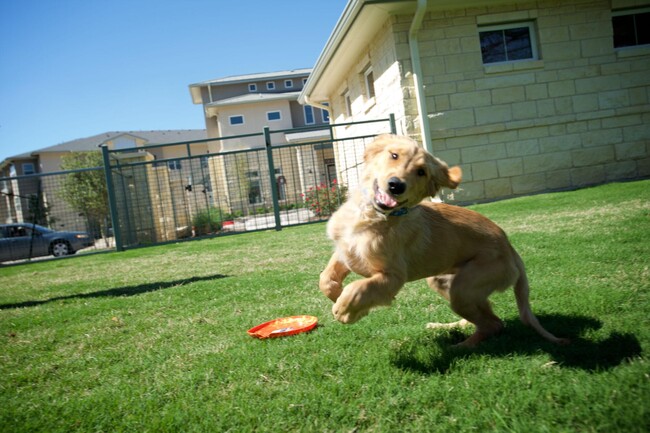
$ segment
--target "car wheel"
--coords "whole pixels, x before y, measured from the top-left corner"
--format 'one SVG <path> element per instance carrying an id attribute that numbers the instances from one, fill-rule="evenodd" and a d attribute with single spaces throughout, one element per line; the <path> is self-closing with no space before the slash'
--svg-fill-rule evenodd
<path id="1" fill-rule="evenodd" d="M 61 240 L 57 240 L 52 243 L 51 248 L 52 253 L 55 257 L 59 257 L 67 255 L 72 254 L 72 249 L 67 241 Z"/>

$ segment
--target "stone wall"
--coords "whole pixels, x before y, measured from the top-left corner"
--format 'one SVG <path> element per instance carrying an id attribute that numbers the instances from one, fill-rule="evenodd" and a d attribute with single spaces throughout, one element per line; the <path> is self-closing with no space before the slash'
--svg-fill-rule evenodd
<path id="1" fill-rule="evenodd" d="M 484 7 L 427 13 L 419 36 L 425 88 L 435 154 L 450 164 L 460 164 L 464 171 L 464 183 L 452 198 L 461 202 L 482 201 L 551 190 L 572 188 L 617 180 L 650 176 L 650 46 L 645 46 L 616 50 L 613 46 L 611 2 L 587 0 L 561 1 L 550 0 L 508 6 Z M 540 58 L 535 60 L 486 65 L 482 61 L 477 26 L 520 21 L 534 21 Z M 635 1 L 615 2 L 614 7 L 634 6 Z M 404 40 L 405 24 L 396 40 Z"/>

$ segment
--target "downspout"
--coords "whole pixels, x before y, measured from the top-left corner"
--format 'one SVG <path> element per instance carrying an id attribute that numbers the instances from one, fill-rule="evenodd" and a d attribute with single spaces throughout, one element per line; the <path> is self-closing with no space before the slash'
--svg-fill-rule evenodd
<path id="1" fill-rule="evenodd" d="M 414 17 L 409 30 L 409 44 L 412 66 L 413 81 L 416 95 L 416 103 L 418 114 L 422 140 L 424 148 L 431 153 L 433 153 L 432 145 L 430 137 L 430 126 L 424 88 L 422 84 L 423 79 L 418 38 L 418 34 L 422 24 L 427 5 L 427 0 L 417 0 L 417 6 Z"/>
<path id="2" fill-rule="evenodd" d="M 308 95 L 304 95 L 304 101 L 306 105 L 312 106 L 318 108 L 322 110 L 330 111 L 331 107 L 329 107 L 320 103 L 312 101 Z"/>
<path id="3" fill-rule="evenodd" d="M 325 105 L 320 103 L 314 102 L 312 101 L 308 95 L 304 95 L 304 103 L 307 105 L 315 107 L 326 111 L 330 114 L 328 116 L 332 116 L 331 107 Z M 332 125 L 330 123 L 329 127 L 329 129 L 330 139 L 334 140 L 334 134 Z M 330 118 L 330 121 L 331 122 L 331 117 Z"/>

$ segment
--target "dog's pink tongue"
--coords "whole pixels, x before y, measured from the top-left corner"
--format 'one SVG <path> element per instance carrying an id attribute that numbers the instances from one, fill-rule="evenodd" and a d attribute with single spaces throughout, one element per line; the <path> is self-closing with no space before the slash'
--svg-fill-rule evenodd
<path id="1" fill-rule="evenodd" d="M 397 202 L 393 197 L 379 189 L 378 189 L 375 196 L 376 201 L 381 204 L 389 208 L 393 208 L 393 207 L 397 206 Z"/>

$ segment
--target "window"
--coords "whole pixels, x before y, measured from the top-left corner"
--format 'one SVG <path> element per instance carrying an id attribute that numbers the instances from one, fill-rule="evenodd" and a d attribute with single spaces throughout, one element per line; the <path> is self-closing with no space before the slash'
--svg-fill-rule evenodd
<path id="1" fill-rule="evenodd" d="M 349 90 L 346 90 L 342 96 L 344 100 L 344 103 L 347 117 L 351 117 L 352 114 L 351 99 Z"/>
<path id="2" fill-rule="evenodd" d="M 613 35 L 614 47 L 619 48 L 642 45 L 650 44 L 650 9 L 640 9 L 642 10 L 613 12 L 612 17 Z"/>
<path id="3" fill-rule="evenodd" d="M 308 79 L 309 78 L 304 78 L 303 77 L 302 82 L 303 87 L 306 83 Z"/>
<path id="4" fill-rule="evenodd" d="M 517 23 L 506 25 L 483 27 L 479 27 L 479 34 L 483 63 L 486 64 L 538 59 L 534 26 L 532 22 L 526 23 Z"/>
<path id="5" fill-rule="evenodd" d="M 168 161 L 168 168 L 171 170 L 181 170 L 182 166 L 181 165 L 181 161 L 179 160 L 171 160 L 173 161 Z"/>
<path id="6" fill-rule="evenodd" d="M 267 82 L 266 85 L 267 90 L 275 90 L 275 82 Z"/>
<path id="7" fill-rule="evenodd" d="M 288 88 L 293 88 L 293 80 L 288 79 L 290 80 L 285 80 L 284 83 L 285 88 L 290 89 Z"/>
<path id="8" fill-rule="evenodd" d="M 270 121 L 277 121 L 281 120 L 281 112 L 279 111 L 270 111 L 272 112 L 267 112 L 267 120 Z"/>
<path id="9" fill-rule="evenodd" d="M 322 109 L 321 111 L 322 119 L 324 123 L 328 123 L 330 119 L 328 110 L 324 110 Z M 325 102 L 323 102 L 322 105 L 327 106 L 329 106 L 329 103 Z"/>
<path id="10" fill-rule="evenodd" d="M 373 71 L 370 66 L 365 69 L 363 73 L 366 93 L 366 98 L 371 99 L 375 97 L 374 79 L 373 75 Z"/>
<path id="11" fill-rule="evenodd" d="M 305 124 L 308 125 L 314 124 L 315 122 L 313 107 L 305 104 L 304 108 Z"/>
<path id="12" fill-rule="evenodd" d="M 22 166 L 22 174 L 25 175 L 30 175 L 35 173 L 34 163 L 23 163 Z"/>
<path id="13" fill-rule="evenodd" d="M 244 116 L 242 115 L 237 115 L 235 116 L 230 116 L 229 119 L 229 124 L 232 125 L 239 125 L 244 124 Z"/>
<path id="14" fill-rule="evenodd" d="M 257 85 L 254 83 L 250 84 L 249 83 L 248 88 L 249 92 L 257 92 Z"/>

